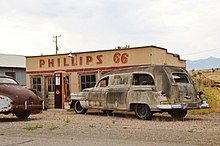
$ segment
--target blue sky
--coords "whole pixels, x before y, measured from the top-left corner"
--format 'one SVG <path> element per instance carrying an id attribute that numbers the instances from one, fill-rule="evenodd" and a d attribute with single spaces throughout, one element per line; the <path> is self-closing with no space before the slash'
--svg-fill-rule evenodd
<path id="1" fill-rule="evenodd" d="M 58 41 L 59 53 L 77 52 L 107 49 L 113 49 L 117 46 L 124 46 L 128 44 L 132 47 L 153 45 L 166 48 L 168 52 L 180 54 L 182 59 L 188 59 L 192 60 L 204 58 L 211 56 L 220 58 L 220 44 L 219 40 L 220 36 L 220 0 L 140 0 L 65 0 L 0 0 L 0 38 L 1 42 L 0 53 L 9 54 L 16 54 L 30 56 L 44 54 L 55 54 L 55 45 L 53 36 L 62 34 Z"/>

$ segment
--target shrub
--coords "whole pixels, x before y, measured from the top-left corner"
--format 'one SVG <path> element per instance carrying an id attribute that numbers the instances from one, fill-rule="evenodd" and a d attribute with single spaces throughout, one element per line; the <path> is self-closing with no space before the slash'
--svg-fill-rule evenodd
<path id="1" fill-rule="evenodd" d="M 204 93 L 206 100 L 210 107 L 210 108 L 207 109 L 195 110 L 190 111 L 190 113 L 195 114 L 204 114 L 217 111 L 220 107 L 220 90 L 217 89 L 219 88 L 208 87 L 204 87 L 204 85 L 202 84 L 197 84 L 197 89 L 198 91 L 202 91 Z"/>

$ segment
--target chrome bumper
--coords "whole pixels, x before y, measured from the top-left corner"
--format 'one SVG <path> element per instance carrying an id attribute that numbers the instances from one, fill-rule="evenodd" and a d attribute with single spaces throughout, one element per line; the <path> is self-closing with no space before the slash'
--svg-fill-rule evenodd
<path id="1" fill-rule="evenodd" d="M 209 106 L 206 102 L 206 101 L 201 102 L 203 103 L 189 103 L 175 104 L 160 105 L 157 105 L 157 108 L 161 110 L 165 110 L 178 109 L 196 109 L 209 108 Z"/>

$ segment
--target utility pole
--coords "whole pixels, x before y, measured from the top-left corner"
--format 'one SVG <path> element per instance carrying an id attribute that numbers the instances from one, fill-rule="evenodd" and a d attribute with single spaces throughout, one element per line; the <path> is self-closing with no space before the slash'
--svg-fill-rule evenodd
<path id="1" fill-rule="evenodd" d="M 59 48 L 58 49 L 57 42 L 57 37 L 61 37 L 61 35 L 57 36 L 53 36 L 54 39 L 55 37 L 55 42 L 56 50 L 56 54 L 57 56 L 57 52 Z"/>

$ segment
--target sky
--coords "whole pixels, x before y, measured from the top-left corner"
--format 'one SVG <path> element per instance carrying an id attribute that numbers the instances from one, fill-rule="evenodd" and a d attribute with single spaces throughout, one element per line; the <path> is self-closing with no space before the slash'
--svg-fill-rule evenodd
<path id="1" fill-rule="evenodd" d="M 181 59 L 192 60 L 207 58 L 211 56 L 213 57 L 220 58 L 220 0 L 0 0 L 0 53 L 7 54 L 15 54 L 29 56 L 33 56 L 55 54 L 55 43 L 53 37 L 61 35 L 58 39 L 59 54 L 73 52 L 84 52 L 88 51 L 112 49 L 118 46 L 130 45 L 130 47 L 136 47 L 153 45 L 167 49 L 171 53 L 179 54 Z"/>

